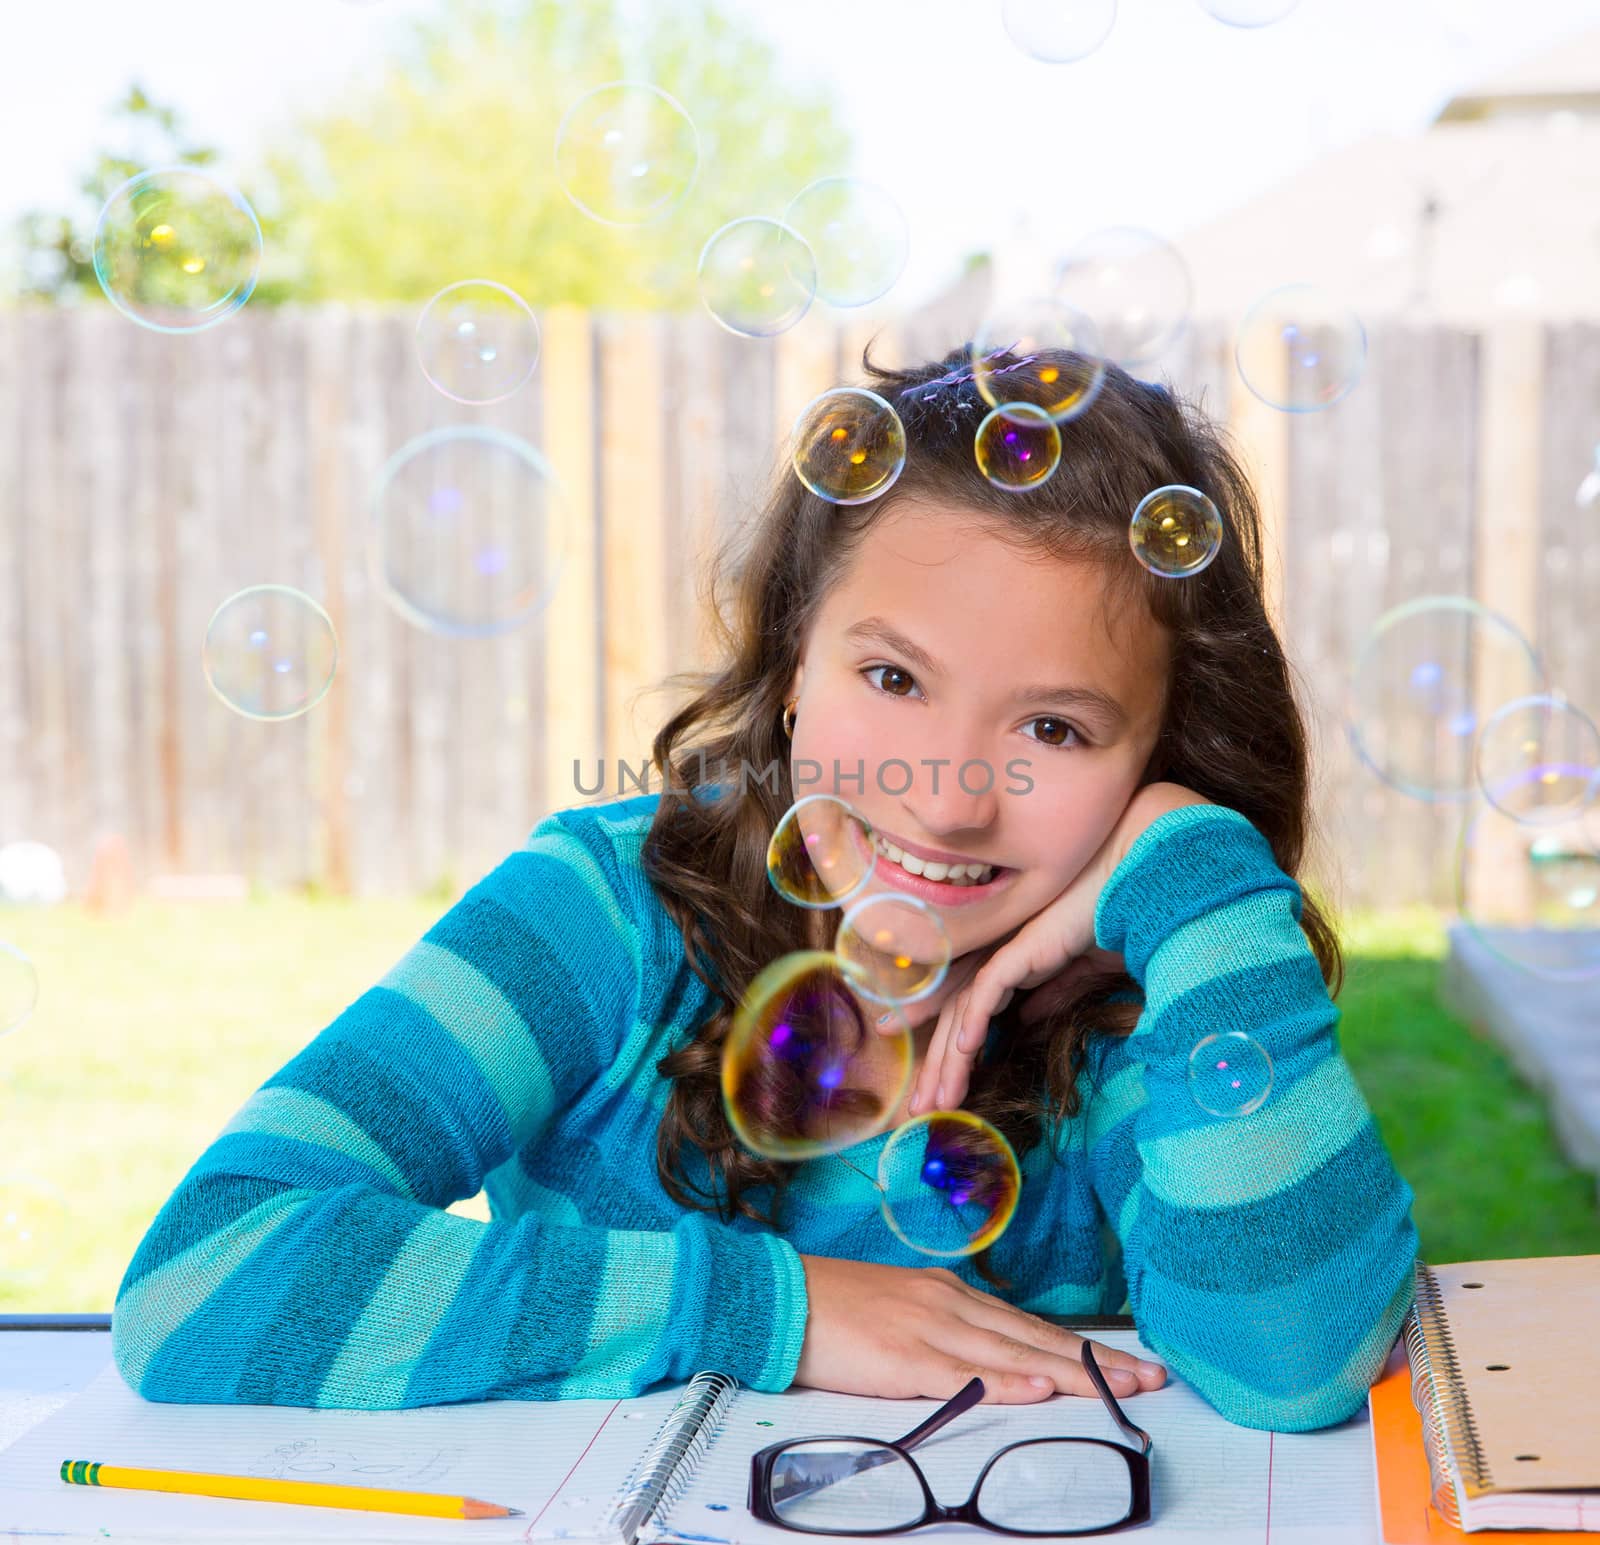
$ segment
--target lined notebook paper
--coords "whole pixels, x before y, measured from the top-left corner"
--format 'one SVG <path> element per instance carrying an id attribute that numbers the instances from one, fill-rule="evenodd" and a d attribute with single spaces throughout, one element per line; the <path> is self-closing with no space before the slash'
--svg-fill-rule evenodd
<path id="1" fill-rule="evenodd" d="M 198 1406 L 146 1402 L 109 1365 L 83 1392 L 0 1454 L 0 1529 L 82 1537 L 409 1541 L 628 1540 L 618 1521 L 637 1517 L 636 1544 L 795 1545 L 796 1535 L 756 1523 L 744 1505 L 750 1454 L 779 1438 L 838 1432 L 897 1438 L 938 1407 L 938 1400 L 878 1400 L 805 1389 L 762 1395 L 713 1374 L 629 1400 L 498 1401 L 375 1412 L 268 1406 Z M 1137 1531 L 1143 1542 L 1166 1537 L 1193 1545 L 1286 1539 L 1301 1545 L 1375 1539 L 1366 1412 L 1333 1429 L 1280 1435 L 1232 1425 L 1170 1371 L 1167 1386 L 1128 1398 L 1124 1408 L 1152 1437 L 1153 1521 Z M 525 1510 L 524 1518 L 465 1522 L 256 1502 L 66 1486 L 56 1472 L 67 1457 L 162 1468 L 265 1475 L 463 1494 Z M 915 1451 L 941 1501 L 963 1498 L 994 1449 L 1022 1437 L 1074 1435 L 1122 1439 L 1097 1399 L 1061 1395 L 1031 1406 L 976 1406 Z M 1132 1330 L 1094 1331 L 1100 1343 L 1153 1356 Z M 907 1539 L 936 1539 L 950 1532 L 934 1528 Z M 1352 1530 L 1352 1499 L 1359 1498 L 1359 1524 Z"/>
<path id="2" fill-rule="evenodd" d="M 1414 1397 L 1422 1422 L 1435 1506 L 1450 1523 L 1466 1532 L 1493 1527 L 1600 1531 L 1600 1254 L 1487 1261 L 1436 1266 L 1418 1262 L 1416 1303 L 1404 1326 Z"/>

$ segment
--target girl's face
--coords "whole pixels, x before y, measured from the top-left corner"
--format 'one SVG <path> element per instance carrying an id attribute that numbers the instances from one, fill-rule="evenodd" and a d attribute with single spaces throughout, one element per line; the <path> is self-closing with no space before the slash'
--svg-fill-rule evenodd
<path id="1" fill-rule="evenodd" d="M 808 634 L 788 698 L 798 698 L 790 761 L 795 794 L 837 794 L 870 822 L 880 841 L 880 857 L 864 895 L 903 891 L 937 906 L 956 957 L 1003 939 L 1045 907 L 1076 878 L 1112 830 L 1138 786 L 1160 731 L 1169 666 L 1168 634 L 1141 605 L 1108 598 L 1100 563 L 1029 557 L 1007 545 L 971 511 L 906 497 L 869 531 L 847 576 L 828 594 Z M 887 841 L 910 855 L 995 866 L 994 879 L 970 887 L 906 873 L 881 847 Z"/>

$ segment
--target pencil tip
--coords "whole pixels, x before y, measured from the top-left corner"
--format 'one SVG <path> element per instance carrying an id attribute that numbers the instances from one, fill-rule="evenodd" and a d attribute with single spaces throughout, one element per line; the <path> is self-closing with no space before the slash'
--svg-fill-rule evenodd
<path id="1" fill-rule="evenodd" d="M 513 1508 L 507 1508 L 506 1512 L 508 1516 L 524 1516 L 524 1510 Z"/>

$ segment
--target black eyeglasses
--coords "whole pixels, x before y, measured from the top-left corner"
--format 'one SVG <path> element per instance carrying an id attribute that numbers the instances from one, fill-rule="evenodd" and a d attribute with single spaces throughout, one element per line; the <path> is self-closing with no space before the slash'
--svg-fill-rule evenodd
<path id="1" fill-rule="evenodd" d="M 986 1464 L 966 1501 L 950 1508 L 937 1503 L 910 1450 L 983 1398 L 984 1382 L 975 1377 L 925 1421 L 894 1442 L 854 1436 L 822 1436 L 773 1444 L 753 1454 L 747 1504 L 756 1519 L 800 1532 L 852 1535 L 884 1535 L 942 1522 L 966 1523 L 1014 1535 L 1089 1535 L 1109 1533 L 1150 1520 L 1149 1435 L 1127 1419 L 1097 1365 L 1088 1341 L 1082 1342 L 1081 1359 L 1112 1417 L 1139 1448 L 1090 1437 L 1024 1439 L 1001 1448 Z"/>

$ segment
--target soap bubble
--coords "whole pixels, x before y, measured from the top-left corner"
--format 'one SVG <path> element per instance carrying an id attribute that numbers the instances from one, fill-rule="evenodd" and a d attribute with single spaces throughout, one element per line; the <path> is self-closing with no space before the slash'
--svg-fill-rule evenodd
<path id="1" fill-rule="evenodd" d="M 1147 494 L 1136 507 L 1129 528 L 1130 547 L 1142 565 L 1152 573 L 1165 578 L 1184 578 L 1208 567 L 1220 549 L 1223 537 L 1223 523 L 1215 503 L 1200 490 L 1184 485 L 1166 485 Z"/>
<path id="2" fill-rule="evenodd" d="M 1218 20 L 1230 26 L 1248 28 L 1265 26 L 1281 20 L 1298 7 L 1300 0 L 1197 0 L 1202 8 Z"/>
<path id="3" fill-rule="evenodd" d="M 698 261 L 698 283 L 703 302 L 714 319 L 734 334 L 751 337 L 774 336 L 794 326 L 806 314 L 817 291 L 816 261 L 806 240 L 784 223 L 764 217 L 744 217 L 727 223 L 708 239 Z"/>
<path id="4" fill-rule="evenodd" d="M 808 244 L 816 264 L 815 294 L 838 308 L 862 306 L 882 296 L 891 288 L 904 270 L 909 250 L 909 230 L 905 214 L 892 196 L 878 184 L 852 177 L 828 177 L 811 183 L 790 202 L 782 221 Z"/>
<path id="5" fill-rule="evenodd" d="M 1480 725 L 1479 681 L 1498 684 L 1496 700 L 1540 694 L 1546 686 L 1538 656 L 1523 635 L 1506 619 L 1464 596 L 1429 596 L 1404 603 L 1381 616 L 1356 655 L 1350 681 L 1349 725 L 1354 749 L 1382 781 L 1404 794 L 1431 802 L 1470 798 L 1477 786 L 1472 750 Z"/>
<path id="6" fill-rule="evenodd" d="M 888 1004 L 903 1004 L 922 999 L 935 992 L 945 979 L 953 953 L 948 930 L 934 906 L 920 898 L 896 893 L 879 893 L 858 899 L 845 913 L 834 941 L 834 951 L 851 969 L 851 979 L 860 995 Z"/>
<path id="7" fill-rule="evenodd" d="M 965 1257 L 995 1243 L 1012 1219 L 1020 1193 L 1020 1169 L 1012 1146 L 992 1124 L 971 1112 L 929 1112 L 899 1126 L 881 1151 L 878 1168 L 881 1210 L 890 1228 L 906 1244 L 922 1254 Z"/>
<path id="8" fill-rule="evenodd" d="M 20 949 L 6 941 L 0 939 L 0 1037 L 20 1028 L 33 1013 L 38 997 L 38 980 L 36 968 L 30 958 Z"/>
<path id="9" fill-rule="evenodd" d="M 58 1267 L 60 1242 L 77 1236 L 72 1204 L 64 1189 L 49 1181 L 17 1170 L 0 1176 L 0 1261 L 4 1267 L 0 1288 L 21 1299 L 47 1281 Z"/>
<path id="10" fill-rule="evenodd" d="M 555 163 L 559 182 L 578 209 L 604 224 L 639 225 L 658 219 L 683 197 L 694 180 L 699 161 L 699 138 L 691 118 L 671 95 L 650 83 L 619 80 L 596 87 L 575 101 L 561 120 L 555 139 Z"/>
<path id="11" fill-rule="evenodd" d="M 976 463 L 987 481 L 1006 491 L 1023 492 L 1040 485 L 1054 473 L 1061 459 L 1061 439 L 1059 429 L 1045 411 L 1024 402 L 994 408 L 979 425 L 974 442 Z"/>
<path id="12" fill-rule="evenodd" d="M 423 374 L 436 389 L 457 402 L 480 405 L 499 401 L 513 394 L 532 376 L 539 359 L 541 340 L 539 324 L 529 306 L 515 291 L 490 280 L 462 280 L 443 289 L 430 300 L 420 314 L 415 331 L 415 349 Z"/>
<path id="13" fill-rule="evenodd" d="M 1533 826 L 1488 803 L 1464 820 L 1456 851 L 1455 896 L 1459 913 L 1470 934 L 1497 959 L 1529 975 L 1556 982 L 1583 982 L 1600 977 L 1600 809 L 1593 805 L 1556 823 Z"/>
<path id="14" fill-rule="evenodd" d="M 799 951 L 779 958 L 757 975 L 735 1012 L 722 1055 L 722 1087 L 725 1106 L 735 1133 L 752 1152 L 768 1157 L 793 1160 L 834 1152 L 883 1130 L 908 1090 L 913 1066 L 910 1028 L 897 1009 L 889 1032 L 876 1025 L 880 1010 L 861 995 L 853 970 L 832 951 Z"/>
<path id="15" fill-rule="evenodd" d="M 1186 329 L 1194 288 L 1188 268 L 1177 249 L 1159 236 L 1137 227 L 1113 227 L 1093 233 L 1073 247 L 1059 264 L 1055 298 L 1094 321 L 1106 356 L 1129 368 L 1158 359 Z"/>
<path id="16" fill-rule="evenodd" d="M 408 620 L 428 630 L 452 636 L 491 636 L 523 625 L 547 605 L 560 579 L 567 515 L 555 477 L 542 453 L 520 438 L 483 425 L 457 425 L 426 432 L 403 445 L 382 469 L 374 495 L 369 555 L 374 576 L 386 599 Z"/>
<path id="17" fill-rule="evenodd" d="M 798 799 L 781 818 L 769 842 L 767 864 L 769 880 L 779 895 L 794 904 L 811 910 L 840 906 L 864 890 L 878 861 L 872 827 L 851 805 L 835 796 L 819 793 Z"/>
<path id="18" fill-rule="evenodd" d="M 1290 284 L 1269 292 L 1251 306 L 1240 325 L 1234 352 L 1240 377 L 1253 394 L 1273 408 L 1290 412 L 1312 412 L 1329 408 L 1347 396 L 1362 376 L 1367 356 L 1367 334 L 1359 317 L 1339 300 L 1309 284 Z"/>
<path id="19" fill-rule="evenodd" d="M 1252 1113 L 1266 1101 L 1273 1084 L 1273 1064 L 1267 1051 L 1244 1031 L 1232 1031 L 1204 1036 L 1192 1049 L 1188 1065 L 1188 1082 L 1193 1103 L 1209 1114 L 1225 1117 L 1239 1117 Z"/>
<path id="20" fill-rule="evenodd" d="M 207 626 L 201 653 L 206 681 L 219 699 L 240 716 L 263 721 L 287 720 L 305 713 L 323 699 L 333 683 L 340 652 L 332 621 L 325 610 L 309 596 L 290 586 L 270 584 L 250 587 L 231 595 L 217 607 Z"/>
<path id="21" fill-rule="evenodd" d="M 1476 776 L 1489 802 L 1517 820 L 1535 824 L 1559 821 L 1579 812 L 1593 800 L 1600 778 L 1600 731 L 1591 719 L 1560 696 L 1543 694 L 1516 699 L 1501 706 L 1485 720 L 1476 745 Z"/>
<path id="22" fill-rule="evenodd" d="M 843 387 L 823 392 L 802 410 L 794 427 L 792 461 L 801 482 L 822 499 L 841 505 L 860 504 L 879 497 L 891 487 L 905 468 L 906 436 L 902 420 L 893 405 L 876 393 L 863 388 Z"/>
<path id="23" fill-rule="evenodd" d="M 1023 53 L 1046 63 L 1072 62 L 1091 55 L 1108 37 L 1116 17 L 1116 0 L 1002 0 L 1002 22 L 1012 41 Z"/>
<path id="24" fill-rule="evenodd" d="M 986 402 L 996 407 L 1022 402 L 1038 407 L 1059 425 L 1077 417 L 1093 404 L 1103 386 L 1106 368 L 1099 332 L 1091 318 L 1056 299 L 1043 297 L 1007 303 L 993 310 L 980 325 L 970 347 L 975 386 Z"/>
<path id="25" fill-rule="evenodd" d="M 102 290 L 117 309 L 137 323 L 156 332 L 185 333 L 211 327 L 242 308 L 255 288 L 262 255 L 262 233 L 254 211 L 241 194 L 197 167 L 172 165 L 140 172 L 113 192 L 100 212 L 92 239 L 92 262 Z"/>

